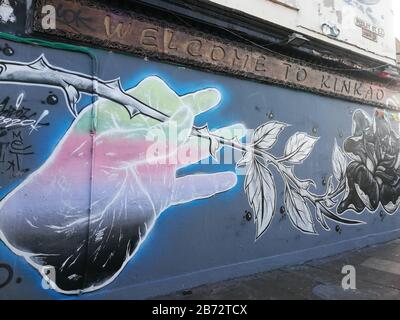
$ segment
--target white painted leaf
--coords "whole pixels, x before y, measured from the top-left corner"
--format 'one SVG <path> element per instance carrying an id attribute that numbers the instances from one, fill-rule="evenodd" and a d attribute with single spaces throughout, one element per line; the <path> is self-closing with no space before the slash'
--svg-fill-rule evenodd
<path id="1" fill-rule="evenodd" d="M 327 186 L 327 190 L 326 194 L 328 195 L 334 192 L 335 188 L 332 179 L 333 181 L 332 176 L 330 176 L 328 180 Z"/>
<path id="2" fill-rule="evenodd" d="M 331 195 L 335 190 L 335 188 L 333 182 L 333 178 L 331 175 L 328 180 L 327 187 L 326 195 L 327 197 L 325 201 L 323 202 L 325 206 L 329 208 L 333 208 L 336 204 L 336 201 L 335 201 L 327 196 Z"/>
<path id="3" fill-rule="evenodd" d="M 332 158 L 333 172 L 334 175 L 337 180 L 337 181 L 341 181 L 345 176 L 346 171 L 347 163 L 346 157 L 344 153 L 338 145 L 336 139 L 335 140 L 335 141 Z"/>
<path id="4" fill-rule="evenodd" d="M 251 206 L 255 215 L 256 231 L 256 239 L 259 239 L 268 228 L 274 215 L 275 210 L 276 194 L 274 180 L 272 174 L 268 169 L 261 166 L 257 161 L 253 161 L 250 166 L 245 179 L 245 191 L 247 195 L 249 203 Z"/>
<path id="5" fill-rule="evenodd" d="M 323 203 L 326 207 L 330 208 L 330 209 L 336 206 L 337 202 L 331 199 L 326 199 Z"/>
<path id="6" fill-rule="evenodd" d="M 254 158 L 254 154 L 251 152 L 244 152 L 242 158 L 237 162 L 236 166 L 239 167 L 243 167 L 247 165 L 252 162 Z"/>
<path id="7" fill-rule="evenodd" d="M 286 145 L 285 150 L 285 157 L 288 157 L 287 161 L 294 164 L 298 164 L 303 162 L 309 156 L 312 151 L 315 144 L 319 139 L 318 137 L 312 137 L 305 133 L 297 133 L 290 137 Z"/>
<path id="8" fill-rule="evenodd" d="M 309 209 L 305 201 L 301 195 L 295 190 L 291 186 L 286 186 L 285 193 L 285 205 L 287 213 L 293 225 L 301 231 L 307 233 L 316 234 L 313 219 Z"/>
<path id="9" fill-rule="evenodd" d="M 316 216 L 318 221 L 325 230 L 329 231 L 330 229 L 321 211 L 321 208 L 319 204 L 317 204 L 316 209 Z"/>
<path id="10" fill-rule="evenodd" d="M 64 89 L 65 91 L 68 102 L 69 108 L 72 113 L 75 117 L 78 115 L 77 110 L 77 104 L 80 98 L 80 94 L 78 90 L 72 85 L 66 85 Z"/>
<path id="11" fill-rule="evenodd" d="M 277 140 L 279 133 L 287 127 L 288 125 L 284 123 L 278 122 L 269 122 L 264 124 L 256 129 L 253 137 L 253 141 L 256 147 L 260 149 L 268 150 L 273 147 Z"/>

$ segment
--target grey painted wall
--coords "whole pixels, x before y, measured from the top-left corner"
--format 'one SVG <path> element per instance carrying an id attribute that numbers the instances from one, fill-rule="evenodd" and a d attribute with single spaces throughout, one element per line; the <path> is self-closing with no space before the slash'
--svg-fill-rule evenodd
<path id="1" fill-rule="evenodd" d="M 194 164 L 178 170 L 172 165 L 170 177 L 182 178 L 189 175 L 224 173 L 220 178 L 215 175 L 185 184 L 183 191 L 172 193 L 173 185 L 158 185 L 167 167 L 159 166 L 140 167 L 136 161 L 145 135 L 131 132 L 131 128 L 152 132 L 155 128 L 134 118 L 131 123 L 124 107 L 100 101 L 96 113 L 92 111 L 92 98 L 84 93 L 77 105 L 79 116 L 75 119 L 69 110 L 62 87 L 49 87 L 46 75 L 41 84 L 5 82 L 0 73 L 1 101 L 9 97 L 8 110 L 12 110 L 10 118 L 18 118 L 18 108 L 28 108 L 29 119 L 37 120 L 47 110 L 46 116 L 38 122 L 37 131 L 30 126 L 0 127 L 4 158 L 0 165 L 1 196 L 0 213 L 0 298 L 81 299 L 122 298 L 144 298 L 201 284 L 306 261 L 398 237 L 400 223 L 396 212 L 389 214 L 379 199 L 375 210 L 364 209 L 359 214 L 352 210 L 344 211 L 343 218 L 361 221 L 365 224 L 347 225 L 327 219 L 328 232 L 319 223 L 312 203 L 307 202 L 314 235 L 300 230 L 301 223 L 292 220 L 285 194 L 285 180 L 276 168 L 271 167 L 276 196 L 274 214 L 266 231 L 256 242 L 255 206 L 251 206 L 245 191 L 246 169 L 236 169 L 236 163 Z M 394 117 L 390 114 L 377 113 L 372 107 L 279 87 L 271 86 L 123 55 L 95 50 L 99 79 L 106 80 L 120 78 L 123 89 L 152 107 L 172 113 L 184 104 L 193 110 L 209 110 L 195 117 L 194 124 L 200 126 L 207 125 L 213 130 L 234 125 L 238 130 L 246 128 L 249 138 L 255 129 L 268 122 L 278 121 L 289 125 L 281 133 L 269 154 L 278 157 L 284 154 L 285 145 L 294 134 L 304 132 L 314 142 L 303 162 L 295 165 L 295 174 L 300 179 L 311 179 L 316 183 L 307 190 L 315 194 L 323 195 L 328 187 L 322 183 L 333 175 L 332 156 L 336 139 L 344 155 L 344 141 L 354 135 L 363 139 L 374 123 Z M 47 60 L 47 68 L 63 68 L 66 73 L 79 72 L 90 77 L 93 73 L 93 60 L 85 54 L 22 44 L 2 39 L 0 45 L 8 44 L 15 52 L 11 57 L 0 53 L 1 66 L 29 63 L 44 55 Z M 102 172 L 108 163 L 121 167 L 121 162 L 128 162 L 140 171 L 139 177 L 152 201 L 147 201 L 134 176 L 128 178 L 129 188 L 123 188 L 123 202 L 119 191 L 124 179 L 111 169 L 114 180 Z M 14 143 L 14 148 L 29 147 L 29 154 L 22 156 L 21 169 L 14 172 L 7 170 L 12 152 L 13 132 L 20 132 L 21 143 Z M 43 288 L 44 265 L 55 266 L 53 289 Z M 99 273 L 99 262 L 94 258 L 98 245 L 96 237 L 100 239 L 100 252 L 111 259 Z M 357 134 L 353 121 L 357 109 L 372 125 L 365 124 Z M 398 134 L 398 122 L 391 120 L 382 124 L 390 133 L 390 128 Z M 95 147 L 88 146 L 76 153 L 73 146 L 80 147 L 85 141 Z M 97 132 L 93 139 L 91 135 L 93 119 L 97 122 Z M 99 225 L 96 219 L 102 207 L 106 211 Z M 116 259 L 129 244 L 130 254 Z M 346 167 L 355 156 L 346 152 Z M 376 146 L 385 144 L 377 138 L 388 137 L 375 135 Z M 385 151 L 396 150 L 399 146 L 389 145 Z M 123 244 L 115 240 L 120 236 L 128 241 Z M 79 287 L 88 292 L 77 297 Z M 17 101 L 22 92 L 24 97 L 19 107 Z M 343 191 L 336 200 L 340 203 L 345 195 Z M 30 68 L 28 74 L 33 76 L 38 70 Z M 397 159 L 392 169 L 397 176 Z M 251 222 L 245 219 L 247 212 L 251 213 Z M 172 199 L 182 199 L 182 204 L 176 204 Z M 337 204 L 331 211 L 337 215 Z M 75 222 L 78 227 L 66 227 Z M 114 241 L 106 237 L 108 231 Z M 98 233 L 104 227 L 105 233 Z"/>

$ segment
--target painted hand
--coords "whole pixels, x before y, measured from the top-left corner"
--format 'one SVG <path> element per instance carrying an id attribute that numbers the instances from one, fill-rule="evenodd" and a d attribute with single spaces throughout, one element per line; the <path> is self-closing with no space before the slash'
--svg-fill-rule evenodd
<path id="1" fill-rule="evenodd" d="M 176 177 L 179 169 L 209 157 L 209 143 L 190 135 L 194 120 L 196 116 L 216 106 L 220 101 L 220 93 L 214 89 L 207 89 L 183 96 L 179 96 L 157 77 L 149 77 L 127 93 L 170 116 L 170 121 L 163 123 L 139 115 L 132 120 L 123 108 L 109 101 L 100 101 L 96 108 L 89 107 L 84 110 L 46 163 L 2 202 L 0 218 L 1 239 L 16 253 L 25 257 L 51 284 L 58 292 L 71 293 L 86 292 L 98 289 L 113 281 L 136 252 L 152 228 L 159 214 L 171 206 L 209 197 L 228 190 L 236 185 L 236 175 L 233 171 L 210 174 L 198 174 Z M 240 124 L 217 130 L 216 134 L 227 139 L 244 137 L 245 129 Z M 97 111 L 97 129 L 94 138 L 89 134 L 94 112 Z M 42 266 L 51 266 L 54 271 L 54 279 L 49 278 Z"/>

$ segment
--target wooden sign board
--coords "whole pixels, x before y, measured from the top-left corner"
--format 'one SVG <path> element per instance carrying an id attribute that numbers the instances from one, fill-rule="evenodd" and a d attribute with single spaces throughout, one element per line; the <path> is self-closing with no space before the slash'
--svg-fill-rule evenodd
<path id="1" fill-rule="evenodd" d="M 287 86 L 326 95 L 333 96 L 400 111 L 400 94 L 393 89 L 387 88 L 375 83 L 365 82 L 293 59 L 238 43 L 228 42 L 223 39 L 164 23 L 150 18 L 137 15 L 131 12 L 118 11 L 98 4 L 92 1 L 64 0 L 36 0 L 35 5 L 33 31 L 49 34 L 101 47 L 114 49 L 135 54 L 163 59 L 201 67 L 206 70 L 221 72 L 265 82 Z M 47 15 L 41 12 L 44 5 L 51 5 L 55 7 L 57 16 L 55 29 L 44 29 L 42 25 L 42 19 Z"/>

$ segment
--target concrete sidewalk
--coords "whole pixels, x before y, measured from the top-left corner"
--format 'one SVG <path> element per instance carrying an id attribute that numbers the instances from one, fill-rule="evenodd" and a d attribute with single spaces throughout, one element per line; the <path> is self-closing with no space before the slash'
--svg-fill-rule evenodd
<path id="1" fill-rule="evenodd" d="M 217 300 L 221 299 L 234 300 L 254 299 L 258 300 L 275 299 L 394 299 L 400 299 L 400 239 L 388 243 L 342 254 L 321 260 L 310 262 L 300 266 L 284 268 L 247 277 L 203 286 L 183 292 L 161 297 L 158 299 L 177 300 Z M 341 272 L 344 265 L 353 265 L 356 270 L 356 290 L 343 290 L 341 284 L 344 276 Z"/>

